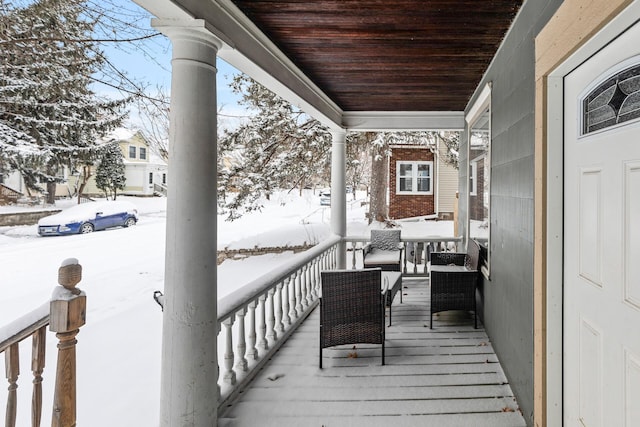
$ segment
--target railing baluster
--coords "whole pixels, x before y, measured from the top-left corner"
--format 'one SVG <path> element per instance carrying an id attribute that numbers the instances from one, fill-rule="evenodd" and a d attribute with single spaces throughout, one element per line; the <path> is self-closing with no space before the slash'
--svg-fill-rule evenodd
<path id="1" fill-rule="evenodd" d="M 285 326 L 283 320 L 283 295 L 284 281 L 279 283 L 276 287 L 275 295 L 275 303 L 274 301 L 275 309 L 275 327 L 276 331 L 280 333 L 280 335 L 284 334 Z"/>
<path id="2" fill-rule="evenodd" d="M 17 341 L 5 350 L 5 366 L 6 378 L 9 384 L 8 389 L 7 407 L 6 408 L 5 425 L 8 427 L 15 427 L 16 423 L 17 397 L 17 389 L 18 387 L 17 382 L 19 375 L 19 344 Z"/>
<path id="3" fill-rule="evenodd" d="M 424 262 L 423 270 L 423 274 L 427 275 L 428 269 L 427 267 L 428 263 L 428 242 L 424 241 L 426 242 L 422 242 L 423 248 L 421 252 L 423 256 L 423 264 Z"/>
<path id="4" fill-rule="evenodd" d="M 259 302 L 260 310 L 259 326 L 258 330 L 259 334 L 259 338 L 258 345 L 265 351 L 269 350 L 269 345 L 268 341 L 266 337 L 266 320 L 265 322 L 266 316 L 266 306 L 265 302 L 267 297 L 265 293 L 258 298 Z"/>
<path id="5" fill-rule="evenodd" d="M 257 305 L 256 300 L 252 300 L 248 305 L 249 315 L 249 323 L 248 344 L 246 352 L 246 357 L 254 360 L 258 360 L 258 351 L 256 347 L 256 319 L 255 312 Z"/>
<path id="6" fill-rule="evenodd" d="M 298 317 L 299 314 L 297 306 L 297 271 L 291 275 L 290 284 L 290 290 L 289 294 L 290 304 L 289 303 L 290 309 L 290 317 L 292 321 L 295 321 Z"/>
<path id="7" fill-rule="evenodd" d="M 232 326 L 234 322 L 233 317 L 229 317 L 223 321 L 223 326 L 224 324 L 226 334 L 224 359 L 225 371 L 223 377 L 223 381 L 233 386 L 236 382 L 236 374 L 233 368 L 234 356 L 233 347 Z"/>
<path id="8" fill-rule="evenodd" d="M 414 274 L 417 274 L 417 270 L 418 250 L 418 242 L 413 242 L 413 270 Z"/>
<path id="9" fill-rule="evenodd" d="M 300 301 L 302 305 L 302 311 L 306 310 L 309 305 L 309 301 L 307 299 L 307 266 L 305 263 L 300 269 L 300 295 L 302 300 Z"/>
<path id="10" fill-rule="evenodd" d="M 296 318 L 302 315 L 303 311 L 302 298 L 302 274 L 299 268 L 296 272 L 295 291 L 296 303 L 295 308 L 296 306 Z"/>
<path id="11" fill-rule="evenodd" d="M 267 293 L 268 297 L 267 299 L 267 303 L 265 308 L 267 316 L 267 337 L 273 342 L 277 341 L 278 338 L 276 329 L 275 316 L 275 310 L 274 301 L 275 289 L 271 288 Z"/>
<path id="12" fill-rule="evenodd" d="M 306 264 L 305 267 L 306 289 L 306 307 L 308 307 L 313 303 L 312 286 L 312 278 L 313 280 L 312 272 L 310 264 Z"/>
<path id="13" fill-rule="evenodd" d="M 31 414 L 32 422 L 32 427 L 39 427 L 41 423 L 42 405 L 42 375 L 45 365 L 46 337 L 46 326 L 39 328 L 33 335 L 32 340 L 32 362 L 31 367 L 33 375 L 32 408 Z"/>
<path id="14" fill-rule="evenodd" d="M 403 271 L 406 275 L 407 271 L 407 252 L 408 244 L 407 242 L 403 242 L 403 255 L 404 253 L 403 260 Z"/>
<path id="15" fill-rule="evenodd" d="M 245 335 L 245 314 L 247 313 L 247 309 L 245 308 L 240 310 L 236 313 L 238 324 L 238 336 L 237 353 L 237 357 L 236 368 L 244 372 L 248 371 L 248 362 L 245 356 L 246 354 L 247 347 Z"/>
<path id="16" fill-rule="evenodd" d="M 351 242 L 352 252 L 352 269 L 356 269 L 356 242 L 354 241 L 355 242 Z"/>
<path id="17" fill-rule="evenodd" d="M 289 312 L 289 299 L 290 291 L 289 287 L 291 282 L 291 276 L 290 276 L 283 280 L 282 297 L 281 295 L 282 301 L 282 310 L 283 316 L 282 320 L 283 326 L 286 330 L 291 324 L 291 320 Z"/>
<path id="18" fill-rule="evenodd" d="M 320 276 L 321 268 L 320 261 L 316 259 L 315 261 L 314 259 L 315 275 L 315 295 L 316 299 L 318 299 L 320 295 L 320 285 L 321 287 Z"/>

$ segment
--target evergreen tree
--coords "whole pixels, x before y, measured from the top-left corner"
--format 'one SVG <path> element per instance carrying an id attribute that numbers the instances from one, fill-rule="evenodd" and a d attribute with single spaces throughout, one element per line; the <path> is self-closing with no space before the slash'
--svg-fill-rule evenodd
<path id="1" fill-rule="evenodd" d="M 123 109 L 128 99 L 114 101 L 100 98 L 91 90 L 92 76 L 104 66 L 104 56 L 90 40 L 96 22 L 85 15 L 86 5 L 83 0 L 37 0 L 19 8 L 0 0 L 0 122 L 21 136 L 5 144 L 29 146 L 28 155 L 22 149 L 5 153 L 4 160 L 12 169 L 20 171 L 28 187 L 39 190 L 37 182 L 47 182 L 48 203 L 53 203 L 57 176 L 62 166 L 67 166 L 73 170 L 90 171 L 90 165 L 96 160 L 98 139 L 121 124 L 126 115 Z M 86 180 L 90 174 L 84 173 Z"/>
<path id="2" fill-rule="evenodd" d="M 104 147 L 96 171 L 95 181 L 98 188 L 104 191 L 106 196 L 112 193 L 114 201 L 116 199 L 117 191 L 125 188 L 126 179 L 125 176 L 125 168 L 123 160 L 123 155 L 117 143 L 110 143 Z"/>

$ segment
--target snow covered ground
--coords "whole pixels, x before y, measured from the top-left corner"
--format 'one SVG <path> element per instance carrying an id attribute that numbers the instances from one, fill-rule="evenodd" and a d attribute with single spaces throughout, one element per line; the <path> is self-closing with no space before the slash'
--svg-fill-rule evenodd
<path id="1" fill-rule="evenodd" d="M 63 259 L 77 257 L 83 268 L 83 279 L 78 286 L 87 293 L 87 323 L 78 334 L 78 425 L 97 427 L 158 426 L 162 313 L 152 298 L 153 290 L 163 290 L 166 205 L 165 198 L 123 198 L 131 201 L 139 207 L 140 221 L 135 227 L 113 229 L 84 235 L 41 238 L 37 235 L 36 226 L 0 227 L 0 336 L 2 327 L 48 300 L 57 282 L 57 271 Z M 319 197 L 308 190 L 300 198 L 296 192 L 280 194 L 268 202 L 262 212 L 248 215 L 234 222 L 226 222 L 223 217 L 218 217 L 218 248 L 238 249 L 259 246 L 288 246 L 320 242 L 329 235 L 330 207 L 320 207 Z M 266 255 L 235 261 L 225 261 L 218 269 L 218 296 L 222 297 L 290 259 L 291 252 L 277 255 Z M 19 426 L 29 425 L 28 414 L 31 398 L 30 345 L 21 345 L 21 374 L 19 390 Z M 54 334 L 48 334 L 47 353 L 49 366 L 45 369 L 43 425 L 50 424 L 55 347 Z M 402 224 L 403 235 L 453 235 L 453 224 L 448 221 L 432 222 L 421 221 Z M 369 235 L 361 199 L 353 202 L 348 196 L 348 235 Z M 6 402 L 6 387 L 0 387 L 0 407 Z M 72 205 L 74 201 L 60 201 L 59 208 Z M 17 209 L 0 207 L 0 213 Z"/>

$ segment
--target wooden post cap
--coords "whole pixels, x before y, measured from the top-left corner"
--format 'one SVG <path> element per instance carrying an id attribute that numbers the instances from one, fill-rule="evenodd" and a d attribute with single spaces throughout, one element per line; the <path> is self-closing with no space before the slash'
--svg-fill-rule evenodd
<path id="1" fill-rule="evenodd" d="M 82 266 L 78 264 L 78 260 L 74 258 L 69 258 L 62 262 L 61 266 L 58 271 L 58 283 L 66 289 L 70 291 L 75 295 L 79 295 L 81 293 L 80 289 L 74 287 L 81 281 L 82 277 Z"/>

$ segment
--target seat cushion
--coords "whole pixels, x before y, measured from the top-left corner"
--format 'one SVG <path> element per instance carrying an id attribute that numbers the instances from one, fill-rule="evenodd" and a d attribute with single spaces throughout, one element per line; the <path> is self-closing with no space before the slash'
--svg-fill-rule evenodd
<path id="1" fill-rule="evenodd" d="M 364 261 L 365 265 L 380 264 L 399 264 L 400 256 L 400 252 L 397 250 L 381 250 L 373 248 L 370 253 L 366 254 L 365 260 Z"/>

